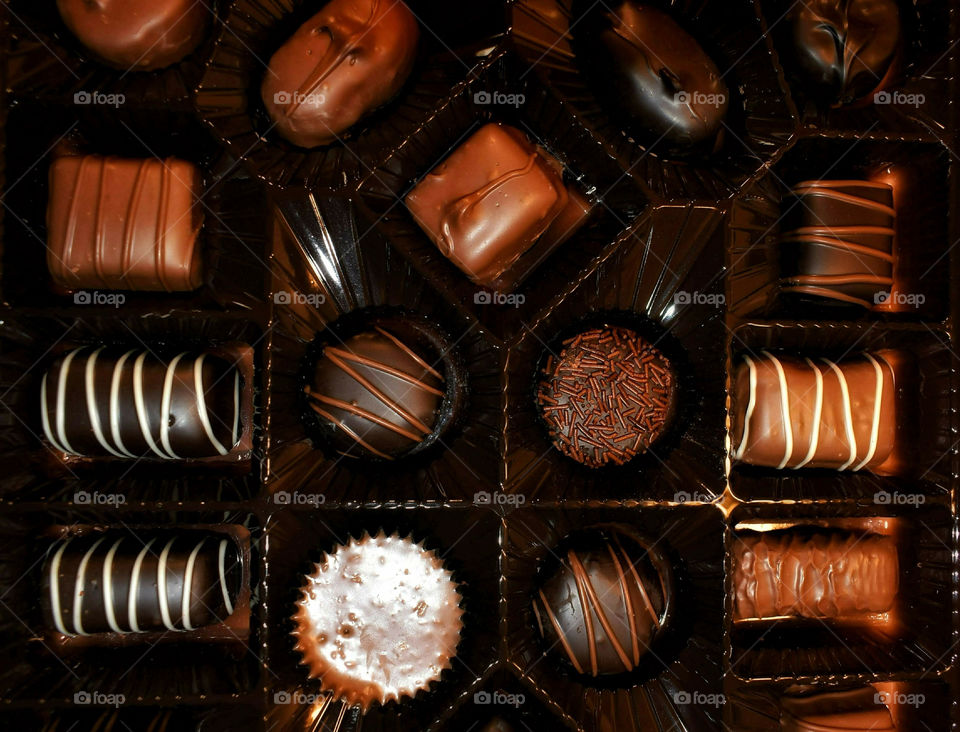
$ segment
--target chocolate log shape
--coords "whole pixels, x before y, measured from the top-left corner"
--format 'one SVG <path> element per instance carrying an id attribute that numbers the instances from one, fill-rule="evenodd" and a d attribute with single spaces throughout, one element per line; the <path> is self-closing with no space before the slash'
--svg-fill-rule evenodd
<path id="1" fill-rule="evenodd" d="M 50 547 L 44 567 L 44 608 L 49 627 L 67 636 L 81 636 L 104 632 L 129 633 L 156 631 L 186 631 L 223 621 L 233 613 L 239 588 L 241 561 L 235 543 L 223 534 L 199 531 L 164 532 L 158 531 L 135 535 L 125 530 L 111 530 L 99 534 L 62 539 Z"/>
<path id="2" fill-rule="evenodd" d="M 823 297 L 870 307 L 893 288 L 895 217 L 892 187 L 885 183 L 848 180 L 802 182 L 794 188 L 785 203 L 786 218 L 793 221 L 781 236 L 781 290 Z"/>
<path id="3" fill-rule="evenodd" d="M 166 291 L 184 291 L 196 289 L 202 284 L 202 265 L 198 237 L 204 216 L 196 199 L 201 185 L 199 170 L 191 163 L 177 159 L 132 159 L 88 155 L 57 158 L 52 164 L 49 173 L 50 192 L 47 210 L 47 265 L 53 279 L 61 287 Z"/>
<path id="4" fill-rule="evenodd" d="M 819 467 L 853 471 L 876 468 L 889 458 L 895 447 L 896 421 L 895 397 L 896 393 L 895 371 L 885 355 L 864 353 L 861 358 L 837 363 L 825 358 L 788 358 L 762 352 L 760 356 L 745 356 L 735 372 L 732 417 L 733 458 L 748 463 L 780 469 L 787 468 Z"/>
<path id="5" fill-rule="evenodd" d="M 734 547 L 735 620 L 788 616 L 832 618 L 888 612 L 892 608 L 898 591 L 899 577 L 897 547 L 893 538 L 879 535 L 821 534 L 808 537 L 792 532 L 778 532 L 769 534 L 745 535 L 737 538 Z"/>
<path id="6" fill-rule="evenodd" d="M 228 454 L 238 442 L 243 429 L 240 415 L 241 381 L 239 369 L 222 358 L 208 353 L 180 353 L 168 361 L 159 359 L 148 351 L 135 349 L 124 351 L 84 346 L 73 351 L 56 361 L 43 377 L 40 394 L 42 427 L 46 438 L 59 450 L 72 455 L 171 459 L 202 458 Z"/>

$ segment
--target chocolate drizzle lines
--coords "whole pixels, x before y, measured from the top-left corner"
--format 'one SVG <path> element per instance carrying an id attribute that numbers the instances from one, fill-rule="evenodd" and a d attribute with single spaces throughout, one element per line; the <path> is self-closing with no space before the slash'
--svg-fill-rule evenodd
<path id="1" fill-rule="evenodd" d="M 549 358 L 543 370 L 544 377 L 538 390 L 539 406 L 557 448 L 570 457 L 593 468 L 610 463 L 621 465 L 649 446 L 663 431 L 671 413 L 674 399 L 674 378 L 668 363 L 659 351 L 632 331 L 624 328 L 605 328 L 586 332 L 566 341 L 559 359 Z"/>

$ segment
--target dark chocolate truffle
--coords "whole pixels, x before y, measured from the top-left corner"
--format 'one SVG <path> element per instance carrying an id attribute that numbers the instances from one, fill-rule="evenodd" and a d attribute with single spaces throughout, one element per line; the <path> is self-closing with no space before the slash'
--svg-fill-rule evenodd
<path id="1" fill-rule="evenodd" d="M 47 210 L 47 265 L 55 283 L 67 289 L 83 288 L 170 291 L 194 290 L 202 284 L 201 255 L 198 237 L 203 221 L 203 212 L 197 200 L 201 184 L 199 170 L 191 163 L 176 159 L 130 159 L 90 155 L 57 158 L 50 167 L 50 191 Z"/>
<path id="2" fill-rule="evenodd" d="M 899 570 L 896 541 L 891 537 L 873 534 L 838 533 L 806 535 L 791 531 L 742 534 L 734 543 L 734 565 L 735 619 L 768 619 L 786 616 L 821 618 L 855 617 L 888 612 L 892 609 L 898 592 Z"/>
<path id="3" fill-rule="evenodd" d="M 233 613 L 239 589 L 241 563 L 236 544 L 225 535 L 207 531 L 147 532 L 136 535 L 126 530 L 109 531 L 59 540 L 49 549 L 43 571 L 45 595 L 44 609 L 49 627 L 67 636 L 83 636 L 99 633 L 131 633 L 155 631 L 186 631 L 221 622 Z"/>
<path id="4" fill-rule="evenodd" d="M 114 457 L 127 459 L 150 458 L 172 460 L 227 455 L 238 442 L 243 430 L 241 411 L 241 376 L 238 367 L 211 353 L 181 353 L 169 360 L 162 360 L 147 350 L 121 350 L 87 347 L 74 350 L 54 363 L 42 378 L 40 400 L 42 428 L 47 440 L 57 449 L 70 455 Z"/>
<path id="5" fill-rule="evenodd" d="M 316 365 L 311 384 L 305 388 L 311 409 L 317 414 L 326 433 L 335 449 L 343 455 L 393 459 L 411 451 L 433 433 L 443 403 L 445 385 L 444 376 L 429 363 L 430 358 L 380 326 L 374 330 L 355 335 L 339 345 L 326 344 Z"/>
<path id="6" fill-rule="evenodd" d="M 734 459 L 761 466 L 796 469 L 806 467 L 856 471 L 866 469 L 883 472 L 883 465 L 893 456 L 896 443 L 896 377 L 894 352 L 867 353 L 838 363 L 825 358 L 798 358 L 780 357 L 764 351 L 758 356 L 744 356 L 734 375 L 731 441 Z"/>
<path id="7" fill-rule="evenodd" d="M 787 17 L 791 25 L 793 50 L 800 71 L 818 93 L 831 102 L 847 104 L 868 96 L 885 85 L 901 47 L 900 19 L 897 0 L 811 0 L 795 4 Z"/>
<path id="8" fill-rule="evenodd" d="M 195 0 L 57 0 L 57 7 L 66 26 L 92 52 L 111 65 L 129 70 L 152 70 L 162 68 L 178 62 L 194 51 L 203 39 L 211 14 L 209 3 Z"/>
<path id="9" fill-rule="evenodd" d="M 850 180 L 805 181 L 794 187 L 784 203 L 785 230 L 781 237 L 781 290 L 870 307 L 878 303 L 893 288 L 895 217 L 892 187 L 885 183 Z"/>
<path id="10" fill-rule="evenodd" d="M 604 4 L 587 13 L 583 24 L 574 28 L 578 59 L 588 72 L 597 91 L 629 131 L 646 141 L 665 143 L 674 149 L 702 145 L 718 147 L 722 139 L 722 126 L 729 104 L 729 91 L 717 66 L 698 43 L 669 15 L 653 7 L 627 0 L 609 9 Z"/>
<path id="11" fill-rule="evenodd" d="M 897 729 L 888 707 L 880 700 L 881 696 L 873 686 L 863 688 L 819 693 L 802 696 L 785 696 L 782 701 L 781 728 L 784 732 L 858 732 L 865 730 L 892 732 Z"/>
<path id="12" fill-rule="evenodd" d="M 306 580 L 294 617 L 296 646 L 309 670 L 310 677 L 319 679 L 322 687 L 337 698 L 366 709 L 372 705 L 414 696 L 429 687 L 453 661 L 463 625 L 460 593 L 450 571 L 444 568 L 441 557 L 411 539 L 381 534 L 353 539 L 323 557 Z"/>
<path id="13" fill-rule="evenodd" d="M 559 357 L 550 356 L 545 364 L 537 394 L 539 408 L 555 446 L 566 455 L 590 467 L 601 467 L 610 463 L 620 465 L 648 449 L 667 428 L 675 407 L 675 379 L 669 362 L 661 352 L 632 330 L 619 327 L 606 327 L 587 331 L 566 341 Z"/>
<path id="14" fill-rule="evenodd" d="M 534 254 L 539 261 L 571 235 L 584 223 L 591 205 L 580 193 L 564 184 L 561 164 L 519 130 L 502 124 L 489 123 L 479 129 L 421 181 L 406 197 L 405 202 L 415 220 L 447 258 L 477 284 L 497 289 L 510 289 L 520 278 L 507 271 L 526 253 Z"/>
<path id="15" fill-rule="evenodd" d="M 325 144 L 337 139 L 359 120 L 394 97 L 405 82 L 414 64 L 419 33 L 416 19 L 404 3 L 396 0 L 332 0 L 306 23 L 272 56 L 261 87 L 262 100 L 279 134 L 294 144 L 307 148 Z"/>
<path id="16" fill-rule="evenodd" d="M 559 646 L 577 672 L 594 676 L 627 672 L 634 670 L 668 622 L 672 600 L 672 583 L 669 567 L 663 559 L 645 544 L 617 531 L 605 530 L 579 548 L 569 548 L 558 570 L 546 580 L 534 599 L 533 608 L 539 630 L 547 644 Z"/>

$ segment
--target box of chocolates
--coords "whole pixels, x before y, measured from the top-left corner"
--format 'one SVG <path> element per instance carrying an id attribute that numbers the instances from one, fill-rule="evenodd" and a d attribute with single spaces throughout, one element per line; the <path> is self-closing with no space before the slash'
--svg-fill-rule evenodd
<path id="1" fill-rule="evenodd" d="M 465 5 L 441 0 L 6 0 L 0 8 L 0 728 L 29 731 L 368 732 L 702 732 L 951 731 L 960 729 L 960 477 L 957 332 L 959 267 L 958 11 L 943 0 L 617 0 L 483 0 Z"/>

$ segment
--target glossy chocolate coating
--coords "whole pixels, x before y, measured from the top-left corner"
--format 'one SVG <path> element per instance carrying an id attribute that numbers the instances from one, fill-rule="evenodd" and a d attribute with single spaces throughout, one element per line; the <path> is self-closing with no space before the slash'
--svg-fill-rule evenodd
<path id="1" fill-rule="evenodd" d="M 110 530 L 106 532 L 62 539 L 49 548 L 43 570 L 44 610 L 48 628 L 69 636 L 114 632 L 119 633 L 190 630 L 221 622 L 232 614 L 239 590 L 241 562 L 235 542 L 223 534 L 201 531 L 153 531 L 134 534 L 127 530 Z"/>
<path id="2" fill-rule="evenodd" d="M 421 181 L 406 197 L 405 203 L 419 225 L 447 258 L 477 284 L 495 288 L 499 278 L 542 237 L 551 249 L 570 236 L 585 219 L 589 206 L 583 197 L 565 186 L 560 163 L 532 143 L 522 131 L 506 125 L 489 123 L 479 129 Z"/>
<path id="3" fill-rule="evenodd" d="M 842 470 L 876 469 L 892 456 L 896 441 L 896 389 L 895 372 L 886 353 L 867 354 L 837 363 L 824 358 L 788 358 L 763 352 L 754 356 L 744 356 L 734 374 L 731 438 L 734 458 L 751 464 L 779 468 L 821 467 Z"/>
<path id="4" fill-rule="evenodd" d="M 322 10 L 305 23 L 272 57 L 261 87 L 262 99 L 278 133 L 294 144 L 307 148 L 333 142 L 364 116 L 387 102 L 396 95 L 408 77 L 415 61 L 419 31 L 416 19 L 404 3 L 391 0 L 331 0 Z"/>
<path id="5" fill-rule="evenodd" d="M 896 542 L 892 537 L 878 535 L 832 534 L 804 535 L 789 531 L 748 534 L 738 537 L 734 545 L 734 565 L 735 619 L 770 618 L 793 616 L 812 618 L 854 617 L 886 612 L 892 609 L 898 592 L 899 568 Z"/>
<path id="6" fill-rule="evenodd" d="M 325 346 L 307 390 L 310 406 L 320 419 L 334 447 L 344 455 L 392 459 L 412 450 L 432 433 L 443 401 L 445 384 L 442 374 L 430 364 L 436 357 L 419 352 L 386 329 L 378 327 L 347 339 L 344 343 Z"/>
<path id="7" fill-rule="evenodd" d="M 411 697 L 428 688 L 453 661 L 463 625 L 460 592 L 449 570 L 445 569 L 440 556 L 407 538 L 382 534 L 353 539 L 325 556 L 307 579 L 294 617 L 296 646 L 311 674 L 336 698 L 367 709 L 374 704 Z"/>
<path id="8" fill-rule="evenodd" d="M 64 288 L 119 289 L 169 291 L 194 290 L 202 284 L 202 264 L 198 236 L 203 220 L 202 207 L 196 204 L 201 184 L 199 170 L 191 163 L 173 158 L 161 161 L 153 158 L 133 159 L 90 155 L 58 158 L 52 163 L 49 174 L 50 191 L 47 209 L 47 264 L 54 281 Z"/>
<path id="9" fill-rule="evenodd" d="M 833 181 L 808 181 L 795 186 L 784 202 L 785 218 L 784 231 L 780 238 L 781 258 L 780 290 L 832 299 L 836 301 L 872 307 L 882 293 L 889 294 L 893 286 L 895 219 L 892 188 L 889 184 L 861 181 L 837 180 Z"/>
<path id="10" fill-rule="evenodd" d="M 781 729 L 785 732 L 858 732 L 864 730 L 875 730 L 881 732 L 891 732 L 896 730 L 889 709 L 879 700 L 875 687 L 866 687 L 858 689 L 820 693 L 799 697 L 785 697 L 782 701 Z"/>
<path id="11" fill-rule="evenodd" d="M 668 609 L 671 604 L 672 583 L 666 565 L 659 556 L 629 537 L 614 531 L 604 531 L 580 548 L 570 548 L 557 571 L 547 579 L 534 598 L 533 609 L 538 628 L 546 643 L 561 649 L 577 672 L 594 676 L 633 671 L 668 622 Z"/>
<path id="12" fill-rule="evenodd" d="M 588 14 L 582 26 L 574 29 L 579 61 L 588 71 L 597 91 L 614 110 L 621 110 L 622 121 L 627 129 L 647 141 L 665 143 L 671 147 L 684 148 L 701 144 L 719 144 L 722 131 L 721 126 L 729 105 L 729 91 L 716 64 L 696 41 L 669 15 L 653 7 L 627 0 L 608 10 L 603 5 Z"/>
<path id="13" fill-rule="evenodd" d="M 237 443 L 244 428 L 240 411 L 242 388 L 240 370 L 222 358 L 208 353 L 183 353 L 164 361 L 147 351 L 86 347 L 77 349 L 58 359 L 43 376 L 40 398 L 41 420 L 45 437 L 59 450 L 68 454 L 95 457 L 171 459 L 204 458 L 228 454 Z"/>
<path id="14" fill-rule="evenodd" d="M 155 70 L 176 63 L 194 51 L 203 39 L 211 16 L 210 3 L 191 0 L 57 0 L 57 7 L 66 26 L 92 52 L 108 63 L 119 68 L 135 70 Z"/>
<path id="15" fill-rule="evenodd" d="M 901 39 L 899 12 L 896 0 L 813 0 L 794 5 L 789 15 L 794 51 L 801 71 L 811 84 L 830 100 L 845 104 L 867 96 L 881 87 L 900 49 Z"/>

